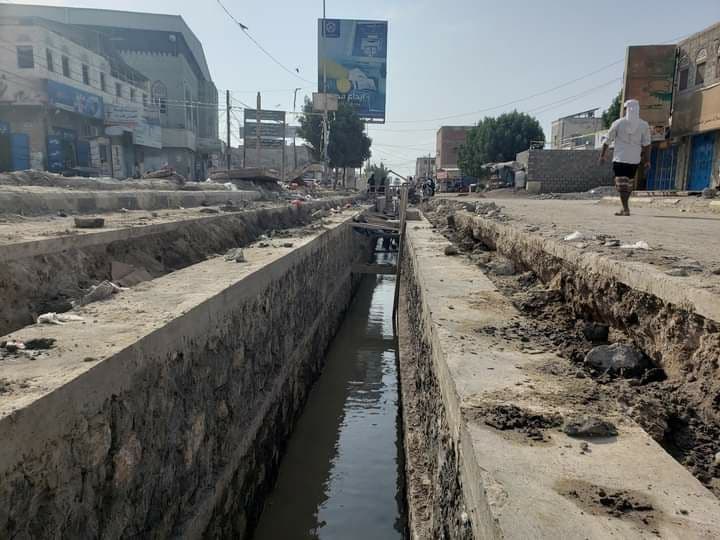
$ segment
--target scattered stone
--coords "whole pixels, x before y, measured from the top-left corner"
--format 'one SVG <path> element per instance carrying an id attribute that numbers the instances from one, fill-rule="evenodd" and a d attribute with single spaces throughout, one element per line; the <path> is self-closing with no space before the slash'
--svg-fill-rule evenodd
<path id="1" fill-rule="evenodd" d="M 717 195 L 717 190 L 714 188 L 704 188 L 702 192 L 702 197 L 707 199 L 711 199 L 716 197 Z"/>
<path id="2" fill-rule="evenodd" d="M 242 248 L 233 248 L 228 251 L 224 257 L 226 261 L 231 262 L 242 263 L 246 261 Z"/>
<path id="3" fill-rule="evenodd" d="M 94 362 L 98 361 L 98 359 L 94 357 L 85 357 L 83 360 L 83 362 Z"/>
<path id="4" fill-rule="evenodd" d="M 29 350 L 45 350 L 50 349 L 55 345 L 56 339 L 54 338 L 36 338 L 25 341 L 25 348 Z"/>
<path id="5" fill-rule="evenodd" d="M 473 263 L 482 266 L 487 265 L 491 260 L 493 256 L 489 253 L 486 252 L 482 253 L 476 253 L 471 255 L 470 258 Z"/>
<path id="6" fill-rule="evenodd" d="M 589 438 L 617 436 L 617 430 L 615 425 L 610 422 L 595 417 L 583 416 L 581 417 L 575 417 L 567 419 L 563 427 L 563 432 L 572 437 L 580 437 Z"/>
<path id="7" fill-rule="evenodd" d="M 282 247 L 287 248 L 293 248 L 294 246 L 295 245 L 291 242 L 286 242 L 282 244 Z"/>
<path id="8" fill-rule="evenodd" d="M 444 250 L 444 254 L 447 256 L 453 256 L 458 255 L 459 251 L 457 247 L 454 245 L 448 245 Z"/>
<path id="9" fill-rule="evenodd" d="M 585 364 L 599 371 L 615 374 L 630 376 L 637 375 L 650 366 L 647 360 L 639 351 L 629 345 L 618 343 L 611 345 L 603 345 L 593 348 L 585 357 Z"/>
<path id="10" fill-rule="evenodd" d="M 531 411 L 522 409 L 514 405 L 498 405 L 489 408 L 482 412 L 483 419 L 485 424 L 501 431 L 512 430 L 521 432 L 527 435 L 528 438 L 539 441 L 546 440 L 542 430 L 559 426 L 562 422 L 561 418 L 556 415 L 545 415 Z"/>
<path id="11" fill-rule="evenodd" d="M 210 214 L 219 214 L 220 212 L 219 210 L 214 208 L 204 207 L 205 208 L 201 208 L 200 211 L 201 213 Z"/>
<path id="12" fill-rule="evenodd" d="M 487 264 L 489 271 L 494 274 L 500 276 L 507 276 L 514 275 L 516 271 L 514 264 L 510 260 L 502 258 L 497 258 Z"/>
<path id="13" fill-rule="evenodd" d="M 619 240 L 615 239 L 611 239 L 604 242 L 604 246 L 607 247 L 619 247 L 621 244 Z"/>
<path id="14" fill-rule="evenodd" d="M 68 214 L 62 211 L 59 211 L 57 214 L 58 217 L 64 218 L 68 217 Z"/>
<path id="15" fill-rule="evenodd" d="M 257 244 L 258 249 L 259 248 L 267 248 L 271 247 L 271 244 L 268 242 L 262 241 Z"/>
<path id="16" fill-rule="evenodd" d="M 580 445 L 581 453 L 585 454 L 590 452 L 590 448 L 588 443 L 586 442 L 582 442 Z"/>
<path id="17" fill-rule="evenodd" d="M 689 276 L 689 275 L 688 271 L 682 268 L 673 268 L 665 272 L 667 276 L 676 277 L 685 277 Z"/>
<path id="18" fill-rule="evenodd" d="M 104 227 L 105 222 L 104 218 L 84 218 L 76 217 L 74 220 L 76 228 L 100 228 Z"/>

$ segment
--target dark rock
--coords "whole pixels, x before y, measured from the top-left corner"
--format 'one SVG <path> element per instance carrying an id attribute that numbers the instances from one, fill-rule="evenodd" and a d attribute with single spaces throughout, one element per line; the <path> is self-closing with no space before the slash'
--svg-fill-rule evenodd
<path id="1" fill-rule="evenodd" d="M 611 345 L 603 345 L 593 348 L 585 357 L 585 364 L 599 371 L 628 376 L 637 375 L 649 367 L 649 363 L 646 358 L 638 351 L 629 345 L 618 343 Z"/>
<path id="2" fill-rule="evenodd" d="M 507 276 L 514 275 L 516 271 L 514 264 L 508 259 L 499 258 L 487 264 L 487 266 L 491 273 L 500 276 Z"/>
<path id="3" fill-rule="evenodd" d="M 57 339 L 51 338 L 36 338 L 25 341 L 25 348 L 29 350 L 45 350 L 49 349 L 53 347 Z"/>
<path id="4" fill-rule="evenodd" d="M 575 417 L 567 419 L 563 427 L 563 432 L 572 437 L 581 437 L 588 438 L 617 436 L 617 430 L 615 425 L 610 422 L 595 417 L 585 416 L 580 417 Z"/>
<path id="5" fill-rule="evenodd" d="M 74 219 L 76 228 L 100 228 L 104 227 L 105 220 L 102 218 L 83 218 L 77 217 Z"/>
<path id="6" fill-rule="evenodd" d="M 448 245 L 444 250 L 444 254 L 447 256 L 453 256 L 458 255 L 459 251 L 457 247 L 453 245 Z"/>
<path id="7" fill-rule="evenodd" d="M 702 197 L 705 198 L 709 199 L 714 198 L 717 196 L 717 190 L 713 188 L 704 188 L 702 192 Z"/>
<path id="8" fill-rule="evenodd" d="M 598 343 L 607 343 L 609 335 L 609 326 L 605 324 L 590 322 L 591 323 L 586 323 L 583 329 L 583 334 L 587 340 L 595 344 Z"/>

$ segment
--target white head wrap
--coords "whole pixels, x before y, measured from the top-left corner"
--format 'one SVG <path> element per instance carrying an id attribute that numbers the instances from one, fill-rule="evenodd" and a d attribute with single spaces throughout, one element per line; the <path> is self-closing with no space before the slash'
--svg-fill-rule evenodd
<path id="1" fill-rule="evenodd" d="M 638 101 L 634 99 L 631 99 L 625 102 L 625 118 L 628 122 L 629 132 L 634 133 L 639 129 L 640 125 L 640 105 Z"/>

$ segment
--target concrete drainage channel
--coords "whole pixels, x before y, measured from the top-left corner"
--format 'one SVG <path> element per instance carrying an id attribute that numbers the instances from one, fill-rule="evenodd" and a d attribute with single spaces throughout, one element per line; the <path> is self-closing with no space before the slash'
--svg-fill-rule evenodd
<path id="1" fill-rule="evenodd" d="M 5 281 L 16 287 L 25 268 L 32 284 L 15 295 L 14 308 L 35 299 L 28 315 L 49 300 L 50 273 L 80 273 L 68 290 L 90 280 L 106 279 L 114 261 L 148 271 L 152 277 L 111 298 L 72 310 L 80 319 L 57 326 L 31 325 L 8 317 L 0 380 L 0 538 L 80 537 L 287 538 L 717 538 L 720 534 L 720 504 L 714 494 L 719 465 L 711 460 L 719 438 L 711 415 L 715 380 L 696 393 L 682 359 L 689 357 L 697 380 L 717 357 L 715 323 L 700 313 L 689 314 L 604 274 L 585 273 L 537 242 L 524 243 L 502 224 L 451 208 L 408 223 L 403 260 L 397 338 L 391 328 L 393 276 L 361 276 L 352 269 L 372 269 L 370 240 L 351 225 L 357 210 L 330 215 L 316 228 L 307 219 L 319 206 L 300 209 L 281 208 L 189 219 L 180 223 L 84 234 L 67 239 L 49 238 L 3 248 Z M 630 343 L 640 352 L 637 364 L 617 373 L 585 365 L 586 352 L 605 341 Z M 591 291 L 619 297 L 617 311 Z M 25 344 L 25 351 L 7 349 L 10 342 Z M 680 334 L 693 337 L 682 350 Z"/>

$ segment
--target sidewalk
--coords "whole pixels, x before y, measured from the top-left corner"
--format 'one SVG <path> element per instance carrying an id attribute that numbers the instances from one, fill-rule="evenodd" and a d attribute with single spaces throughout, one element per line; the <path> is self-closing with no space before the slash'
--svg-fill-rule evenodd
<path id="1" fill-rule="evenodd" d="M 720 294 L 720 276 L 712 273 L 720 270 L 720 216 L 715 213 L 684 213 L 679 210 L 664 208 L 649 208 L 631 204 L 632 215 L 628 217 L 613 216 L 617 208 L 606 202 L 601 203 L 593 200 L 546 200 L 519 198 L 483 198 L 447 196 L 448 200 L 471 202 L 495 202 L 513 226 L 525 225 L 535 234 L 558 241 L 578 230 L 587 238 L 571 244 L 579 244 L 586 252 L 595 252 L 609 257 L 654 265 L 658 270 L 673 271 L 679 267 L 685 267 L 690 275 L 684 278 L 703 288 L 713 287 Z M 617 247 L 606 247 L 603 237 L 617 239 L 623 244 L 633 244 L 639 241 L 646 241 L 651 249 L 647 251 L 621 249 Z"/>

